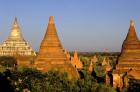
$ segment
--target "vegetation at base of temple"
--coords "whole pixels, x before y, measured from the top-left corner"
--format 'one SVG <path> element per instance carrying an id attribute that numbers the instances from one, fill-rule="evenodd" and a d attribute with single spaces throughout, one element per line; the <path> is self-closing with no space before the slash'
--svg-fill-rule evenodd
<path id="1" fill-rule="evenodd" d="M 61 73 L 57 71 L 50 71 L 46 73 L 43 73 L 35 69 L 27 68 L 22 68 L 15 70 L 11 70 L 7 69 L 6 71 L 0 73 L 0 92 L 22 92 L 26 90 L 26 92 L 115 92 L 115 90 L 113 88 L 102 83 L 97 83 L 96 79 L 87 72 L 85 71 L 81 71 L 81 72 L 83 75 L 81 79 L 76 80 L 72 80 L 68 79 L 67 74 L 68 73 Z"/>
<path id="2" fill-rule="evenodd" d="M 10 67 L 14 67 L 17 63 L 15 58 L 10 56 L 0 56 L 0 64 L 1 66 Z"/>
<path id="3" fill-rule="evenodd" d="M 79 55 L 81 60 L 84 65 L 84 69 L 80 71 L 79 70 L 80 78 L 81 79 L 75 80 L 69 80 L 66 73 L 60 73 L 56 71 L 51 71 L 47 73 L 43 73 L 39 71 L 34 69 L 30 69 L 24 68 L 16 67 L 16 69 L 13 69 L 16 63 L 15 58 L 9 57 L 0 57 L 0 62 L 1 68 L 0 66 L 1 75 L 0 73 L 0 83 L 5 83 L 5 85 L 1 84 L 0 85 L 5 91 L 10 90 L 14 92 L 17 91 L 15 92 L 29 91 L 29 90 L 32 92 L 115 92 L 115 90 L 110 86 L 105 85 L 105 74 L 104 67 L 101 66 L 100 63 L 97 63 L 95 67 L 95 72 L 91 73 L 87 72 L 89 71 L 87 70 L 90 62 L 90 57 L 93 56 L 92 54 L 87 56 L 84 56 L 84 54 L 81 54 Z M 97 56 L 98 54 L 99 59 L 99 62 L 101 62 L 103 58 L 101 57 L 108 54 L 99 54 L 96 53 Z M 12 60 L 13 62 L 8 62 Z M 1 81 L 5 81 L 3 82 L 1 82 Z"/>
<path id="4" fill-rule="evenodd" d="M 0 57 L 0 92 L 116 92 L 116 90 L 111 87 L 113 85 L 106 85 L 105 83 L 105 79 L 106 75 L 104 66 L 101 65 L 104 56 L 106 56 L 109 58 L 111 66 L 112 67 L 114 68 L 116 64 L 116 60 L 119 54 L 120 53 L 90 53 L 90 55 L 82 53 L 80 53 L 79 56 L 81 61 L 84 65 L 84 67 L 83 69 L 79 71 L 80 77 L 80 79 L 76 80 L 69 80 L 66 73 L 60 73 L 56 71 L 52 71 L 45 73 L 43 73 L 35 69 L 18 67 L 15 67 L 16 63 L 16 59 L 12 57 L 8 56 L 6 56 Z M 126 92 L 130 91 L 131 92 L 137 92 L 140 88 L 140 82 L 135 80 L 129 80 L 130 84 L 128 89 L 124 88 L 123 91 Z M 94 66 L 94 71 L 91 73 L 88 72 L 88 68 L 90 63 L 90 59 L 95 55 L 96 55 L 98 59 L 98 61 Z M 112 73 L 111 71 L 110 74 Z"/>

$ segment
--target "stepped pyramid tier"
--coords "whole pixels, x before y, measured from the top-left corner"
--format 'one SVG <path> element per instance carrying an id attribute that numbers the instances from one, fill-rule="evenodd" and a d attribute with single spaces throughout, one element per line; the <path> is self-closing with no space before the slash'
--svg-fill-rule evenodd
<path id="1" fill-rule="evenodd" d="M 64 51 L 65 51 L 62 46 L 56 31 L 54 20 L 53 16 L 50 16 L 48 25 L 46 33 L 44 37 L 44 38 L 41 43 L 39 52 L 35 60 L 35 67 L 37 67 L 37 69 L 42 71 L 46 72 L 50 70 L 57 70 L 62 72 L 66 72 L 68 73 L 70 78 L 78 78 L 79 76 L 77 71 L 72 65 L 70 61 L 67 57 Z"/>
<path id="2" fill-rule="evenodd" d="M 83 68 L 83 64 L 82 63 L 78 57 L 77 51 L 74 51 L 74 56 L 71 61 L 72 65 L 76 68 L 78 69 L 82 69 Z"/>
<path id="3" fill-rule="evenodd" d="M 116 69 L 122 71 L 126 71 L 130 69 L 139 70 L 140 70 L 139 66 L 140 68 L 140 42 L 136 34 L 135 27 L 134 28 L 134 23 L 131 19 L 130 24 L 130 25 L 128 33 L 126 38 L 123 43 L 122 47 L 122 51 L 120 56 L 118 60 L 118 65 L 117 63 Z"/>
<path id="4" fill-rule="evenodd" d="M 35 56 L 36 54 L 29 45 L 24 39 L 21 33 L 19 25 L 17 21 L 17 18 L 15 18 L 11 31 L 11 32 L 7 40 L 5 41 L 4 42 L 1 46 L 0 44 L 0 56 L 17 56 L 18 53 L 18 56 Z"/>

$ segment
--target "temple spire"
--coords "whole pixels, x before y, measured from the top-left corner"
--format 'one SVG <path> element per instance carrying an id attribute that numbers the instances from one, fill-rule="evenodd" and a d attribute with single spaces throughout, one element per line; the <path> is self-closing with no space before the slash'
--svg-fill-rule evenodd
<path id="1" fill-rule="evenodd" d="M 76 50 L 74 52 L 74 56 L 71 61 L 72 65 L 76 68 L 78 69 L 82 69 L 83 68 L 83 64 L 82 63 L 78 57 L 78 54 Z"/>
<path id="2" fill-rule="evenodd" d="M 48 49 L 48 44 L 51 46 L 49 48 L 56 49 L 57 47 L 58 52 L 60 48 L 62 51 L 63 48 L 59 39 L 56 29 L 55 25 L 54 18 L 55 17 L 51 16 L 49 18 L 48 26 L 43 40 L 41 44 L 41 48 L 40 50 L 41 54 L 43 50 L 44 53 L 48 51 L 47 49 Z M 53 44 L 50 44 L 51 43 Z"/>
<path id="3" fill-rule="evenodd" d="M 50 16 L 49 20 L 49 24 L 54 24 L 54 17 L 52 16 Z"/>
<path id="4" fill-rule="evenodd" d="M 135 29 L 134 22 L 133 20 L 130 20 L 130 25 L 126 39 L 126 41 L 129 41 L 134 40 L 138 41 L 138 37 L 137 37 Z"/>
<path id="5" fill-rule="evenodd" d="M 17 20 L 17 17 L 15 17 L 11 30 L 11 32 L 9 36 L 8 40 L 24 40 L 22 34 L 20 30 L 20 27 Z"/>
<path id="6" fill-rule="evenodd" d="M 130 26 L 134 26 L 134 22 L 131 18 L 130 22 Z"/>
<path id="7" fill-rule="evenodd" d="M 14 22 L 14 24 L 18 24 L 17 21 L 17 17 L 15 17 Z"/>
<path id="8" fill-rule="evenodd" d="M 74 58 L 77 59 L 78 59 L 78 55 L 76 49 L 74 52 Z"/>
<path id="9" fill-rule="evenodd" d="M 13 23 L 12 29 L 20 29 L 17 18 L 16 16 Z"/>

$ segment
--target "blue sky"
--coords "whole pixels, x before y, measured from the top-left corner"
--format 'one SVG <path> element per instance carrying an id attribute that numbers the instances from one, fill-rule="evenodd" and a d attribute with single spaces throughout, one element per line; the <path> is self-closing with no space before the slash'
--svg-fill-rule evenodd
<path id="1" fill-rule="evenodd" d="M 0 0 L 0 42 L 2 45 L 2 42 L 6 40 L 11 30 L 11 27 L 15 16 L 17 16 L 21 29 L 23 35 L 26 41 L 30 42 L 29 43 L 33 48 L 33 49 L 37 51 L 43 38 L 46 31 L 49 16 L 53 15 L 55 17 L 55 21 L 58 34 L 63 45 L 63 47 L 70 51 L 76 50 L 81 51 L 92 51 L 90 52 L 98 51 L 102 51 L 107 48 L 110 51 L 120 51 L 121 49 L 122 43 L 125 38 L 128 31 L 130 18 L 131 20 L 132 18 L 135 22 L 135 26 L 137 33 L 140 39 L 140 10 L 139 12 L 140 6 L 140 0 Z"/>

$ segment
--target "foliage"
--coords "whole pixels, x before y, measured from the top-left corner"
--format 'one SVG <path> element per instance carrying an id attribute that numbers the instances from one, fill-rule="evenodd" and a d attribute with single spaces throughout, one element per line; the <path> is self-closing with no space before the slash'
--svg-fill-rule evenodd
<path id="1" fill-rule="evenodd" d="M 32 92 L 100 92 L 97 90 L 101 89 L 104 90 L 109 90 L 107 91 L 105 92 L 115 92 L 110 90 L 113 90 L 108 87 L 102 84 L 102 87 L 101 85 L 97 83 L 96 79 L 88 72 L 86 70 L 82 70 L 83 77 L 82 79 L 74 80 L 69 80 L 66 73 L 61 73 L 57 71 L 50 71 L 46 73 L 43 73 L 35 69 L 25 68 L 23 68 L 23 69 L 19 71 L 20 70 L 6 70 L 2 75 L 6 80 L 7 78 L 8 84 L 12 90 L 19 92 L 23 92 L 23 90 L 30 90 Z M 7 92 L 11 92 L 13 91 L 9 91 Z"/>
<path id="2" fill-rule="evenodd" d="M 0 59 L 0 64 L 1 66 L 10 67 L 14 67 L 17 63 L 16 59 L 14 57 L 8 56 L 1 56 Z"/>
<path id="3" fill-rule="evenodd" d="M 23 90 L 28 90 L 32 92 L 115 92 L 115 90 L 111 87 L 106 86 L 103 81 L 101 85 L 98 80 L 101 80 L 101 77 L 104 81 L 105 75 L 105 67 L 101 65 L 103 58 L 104 55 L 109 55 L 111 54 L 104 53 L 101 55 L 97 54 L 99 53 L 93 53 L 97 55 L 98 60 L 96 64 L 94 64 L 94 71 L 96 76 L 93 76 L 93 74 L 88 72 L 88 68 L 90 63 L 91 56 L 93 56 L 93 54 L 88 53 L 91 55 L 84 56 L 84 54 L 81 54 L 79 55 L 80 59 L 84 65 L 84 67 L 83 69 L 79 71 L 79 73 L 81 77 L 77 80 L 69 80 L 67 74 L 68 73 L 61 73 L 57 71 L 50 71 L 46 73 L 41 72 L 35 69 L 19 67 L 16 68 L 16 70 L 5 70 L 8 68 L 4 68 L 0 67 L 0 69 L 2 72 L 0 74 L 0 82 L 2 86 L 2 82 L 5 81 L 6 83 L 5 87 L 6 89 L 6 85 L 10 90 L 11 91 L 4 91 L 7 92 L 13 92 L 13 90 L 17 92 L 23 92 Z M 16 63 L 14 62 L 10 62 L 11 63 L 9 66 L 9 61 L 12 59 L 3 58 L 5 59 L 1 59 L 0 57 L 0 60 L 5 60 L 6 61 L 4 65 L 4 66 L 13 67 L 13 65 Z M 116 57 L 113 56 L 108 58 L 112 61 L 110 62 L 112 66 L 115 66 L 116 62 L 115 63 Z M 12 57 L 13 61 L 14 59 Z M 1 92 L 1 87 L 0 90 Z M 1 61 L 0 62 L 1 64 Z"/>
<path id="4" fill-rule="evenodd" d="M 104 77 L 106 73 L 105 72 L 105 67 L 97 64 L 94 66 L 94 70 L 95 72 L 97 77 Z"/>
<path id="5" fill-rule="evenodd" d="M 116 92 L 112 87 L 108 87 L 102 84 L 98 84 L 100 85 L 98 86 L 96 92 Z"/>

